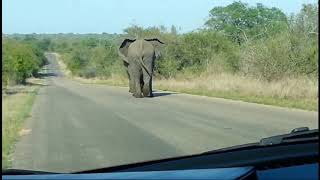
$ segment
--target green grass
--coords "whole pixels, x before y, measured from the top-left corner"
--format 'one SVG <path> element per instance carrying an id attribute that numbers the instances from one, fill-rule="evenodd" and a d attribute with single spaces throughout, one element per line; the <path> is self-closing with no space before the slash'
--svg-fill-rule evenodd
<path id="1" fill-rule="evenodd" d="M 38 86 L 25 86 L 23 88 L 24 92 L 18 92 L 14 94 L 10 95 L 4 95 L 2 92 L 2 169 L 6 169 L 12 167 L 12 162 L 14 150 L 15 143 L 19 140 L 19 133 L 21 130 L 25 121 L 30 115 L 31 109 L 37 93 L 39 88 Z"/>

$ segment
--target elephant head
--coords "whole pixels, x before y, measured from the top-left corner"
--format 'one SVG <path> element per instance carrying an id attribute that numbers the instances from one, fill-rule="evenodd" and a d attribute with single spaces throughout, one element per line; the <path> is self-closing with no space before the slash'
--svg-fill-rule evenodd
<path id="1" fill-rule="evenodd" d="M 164 43 L 155 38 L 152 39 L 125 39 L 121 44 L 118 51 L 119 56 L 122 58 L 129 80 L 129 86 L 130 84 L 129 92 L 134 93 L 134 96 L 141 96 L 136 94 L 141 92 L 141 89 L 143 89 L 143 96 L 152 96 L 152 92 L 151 85 L 154 61 L 160 57 L 160 49 Z M 140 83 L 139 88 L 137 88 L 137 83 Z M 130 65 L 133 66 L 130 71 Z"/>

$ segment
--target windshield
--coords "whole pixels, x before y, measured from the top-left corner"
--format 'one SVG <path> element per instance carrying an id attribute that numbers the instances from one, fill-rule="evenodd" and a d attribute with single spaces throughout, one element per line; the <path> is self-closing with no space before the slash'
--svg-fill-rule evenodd
<path id="1" fill-rule="evenodd" d="M 318 128 L 318 6 L 315 0 L 260 1 L 256 0 L 231 1 L 193 0 L 183 1 L 137 0 L 109 1 L 95 0 L 56 0 L 52 1 L 32 0 L 25 1 L 11 0 L 3 0 L 2 60 L 2 169 L 18 169 L 57 172 L 72 172 L 195 154 L 227 147 L 257 142 L 261 139 L 270 136 L 288 133 L 293 129 L 299 127 Z"/>

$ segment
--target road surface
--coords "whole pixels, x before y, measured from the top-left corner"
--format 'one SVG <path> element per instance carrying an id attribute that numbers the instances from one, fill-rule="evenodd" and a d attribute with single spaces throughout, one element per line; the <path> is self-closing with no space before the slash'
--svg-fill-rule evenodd
<path id="1" fill-rule="evenodd" d="M 262 137 L 286 133 L 297 127 L 306 126 L 313 129 L 318 127 L 318 116 L 316 112 L 289 109 L 221 99 L 166 92 L 155 92 L 155 98 L 136 99 L 128 93 L 128 88 L 101 85 L 83 84 L 71 80 L 63 76 L 59 70 L 55 54 L 48 54 L 49 63 L 46 78 L 48 85 L 41 88 L 33 106 L 32 115 L 26 122 L 24 129 L 31 130 L 29 134 L 23 136 L 16 146 L 12 168 L 62 172 L 67 172 L 106 167 L 142 161 L 192 154 L 225 147 L 259 141 Z"/>

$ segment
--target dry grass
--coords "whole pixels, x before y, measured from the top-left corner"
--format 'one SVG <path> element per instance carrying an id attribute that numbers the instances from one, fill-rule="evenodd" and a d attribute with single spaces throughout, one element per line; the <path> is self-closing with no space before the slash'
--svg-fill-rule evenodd
<path id="1" fill-rule="evenodd" d="M 27 132 L 22 129 L 24 121 L 27 119 L 31 110 L 33 102 L 36 96 L 36 94 L 39 88 L 43 84 L 42 80 L 36 79 L 28 79 L 29 84 L 25 86 L 20 85 L 18 86 L 11 86 L 3 89 L 2 92 L 2 169 L 10 168 L 12 161 L 12 157 L 14 150 L 14 145 L 18 140 L 20 136 L 25 134 Z"/>
<path id="2" fill-rule="evenodd" d="M 157 80 L 157 86 L 164 86 L 171 89 L 196 89 L 203 88 L 210 91 L 238 92 L 242 92 L 243 94 L 250 95 L 266 96 L 283 98 L 302 99 L 317 99 L 318 82 L 305 78 L 289 78 L 274 82 L 267 82 L 243 76 L 224 73 L 220 73 L 220 74 L 201 76 L 189 79 L 167 79 Z"/>
<path id="3" fill-rule="evenodd" d="M 217 74 L 204 74 L 204 75 L 187 79 L 186 78 L 174 79 L 160 79 L 155 82 L 157 88 L 165 90 L 169 90 L 188 93 L 232 99 L 242 100 L 251 102 L 297 108 L 309 110 L 317 110 L 318 99 L 317 95 L 318 89 L 318 81 L 302 77 L 298 78 L 289 78 L 274 82 L 267 82 L 239 75 L 235 75 L 224 73 Z"/>

